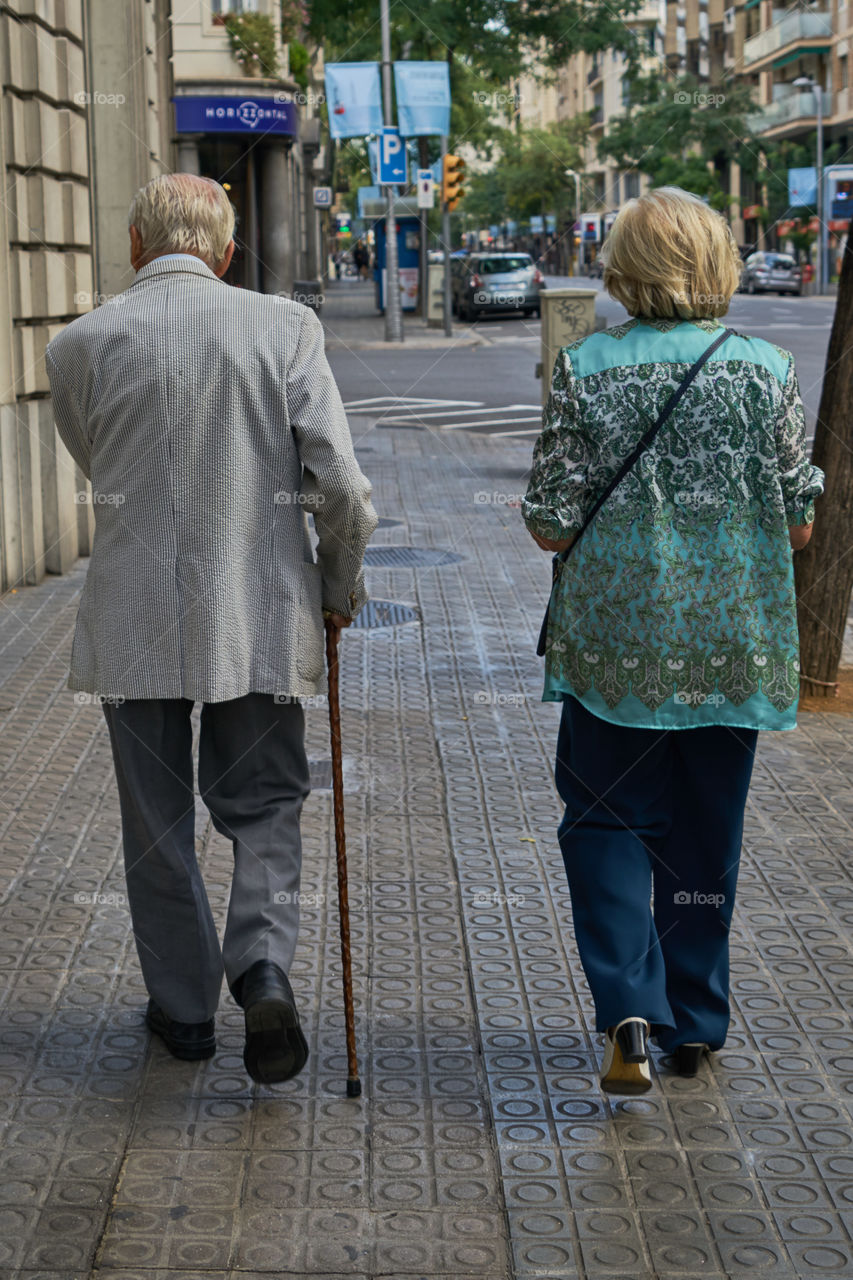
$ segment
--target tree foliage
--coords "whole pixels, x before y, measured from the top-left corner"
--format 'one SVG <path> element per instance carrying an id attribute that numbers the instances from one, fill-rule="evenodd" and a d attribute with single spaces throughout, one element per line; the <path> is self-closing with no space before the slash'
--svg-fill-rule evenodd
<path id="1" fill-rule="evenodd" d="M 757 145 L 745 121 L 749 110 L 755 110 L 749 87 L 729 81 L 716 86 L 704 83 L 689 74 L 668 79 L 657 74 L 628 76 L 630 109 L 612 121 L 598 149 L 601 157 L 610 157 L 621 169 L 634 169 L 648 176 L 654 186 L 677 185 L 707 198 L 713 207 L 723 210 L 732 202 L 726 187 L 727 164 L 757 154 Z"/>
<path id="2" fill-rule="evenodd" d="M 506 126 L 507 113 L 500 99 L 509 84 L 525 70 L 546 78 L 578 51 L 595 52 L 610 48 L 623 49 L 633 58 L 638 43 L 626 21 L 644 0 L 465 0 L 430 0 L 430 4 L 412 5 L 403 0 L 391 0 L 392 58 L 399 59 L 445 60 L 449 63 L 452 101 L 451 148 L 466 143 L 485 156 L 493 154 L 495 142 Z M 377 60 L 380 55 L 380 27 L 377 0 L 309 0 L 309 35 L 324 48 L 326 61 Z"/>
<path id="3" fill-rule="evenodd" d="M 428 5 L 410 5 L 403 0 L 391 0 L 392 54 L 397 57 L 452 60 L 458 57 L 491 84 L 504 84 L 519 74 L 526 54 L 535 53 L 536 60 L 553 69 L 562 67 L 574 52 L 634 48 L 635 40 L 624 19 L 641 7 L 642 0 L 523 0 L 465 0 L 431 0 Z M 328 57 L 347 61 L 378 58 L 380 49 L 380 27 L 377 0 L 311 0 L 309 7 L 309 31 L 326 48 Z"/>
<path id="4" fill-rule="evenodd" d="M 585 115 L 541 129 L 529 129 L 517 133 L 505 130 L 499 141 L 500 152 L 493 167 L 486 172 L 472 175 L 468 184 L 469 192 L 463 205 L 465 212 L 490 223 L 502 221 L 507 215 L 523 220 L 535 214 L 570 212 L 574 205 L 574 185 L 566 177 L 565 170 L 570 167 L 580 171 L 583 161 L 582 147 L 587 135 L 588 120 Z"/>

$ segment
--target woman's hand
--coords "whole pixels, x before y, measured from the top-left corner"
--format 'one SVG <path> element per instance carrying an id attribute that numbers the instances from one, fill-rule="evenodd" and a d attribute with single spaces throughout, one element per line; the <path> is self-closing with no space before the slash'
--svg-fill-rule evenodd
<path id="1" fill-rule="evenodd" d="M 789 526 L 788 532 L 791 548 L 795 551 L 803 549 L 809 541 L 813 530 L 813 523 L 806 525 L 799 525 Z"/>
<path id="2" fill-rule="evenodd" d="M 534 540 L 541 549 L 554 553 L 561 553 L 568 549 L 574 541 L 574 536 L 565 539 L 555 540 L 544 538 L 529 529 L 529 531 Z"/>

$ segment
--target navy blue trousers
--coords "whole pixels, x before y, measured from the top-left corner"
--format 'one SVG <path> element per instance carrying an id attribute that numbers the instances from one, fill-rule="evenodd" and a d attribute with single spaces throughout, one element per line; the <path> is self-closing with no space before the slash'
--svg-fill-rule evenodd
<path id="1" fill-rule="evenodd" d="M 730 1020 L 728 935 L 734 905 L 745 808 L 757 739 L 756 730 L 716 726 L 670 731 L 621 727 L 591 714 L 576 698 L 564 700 L 556 763 L 556 785 L 566 808 L 558 835 L 568 878 L 577 948 L 595 1003 L 597 1031 L 631 1016 L 645 1017 L 663 1050 L 671 1051 L 682 1043 L 705 1042 L 713 1049 L 723 1046 Z"/>

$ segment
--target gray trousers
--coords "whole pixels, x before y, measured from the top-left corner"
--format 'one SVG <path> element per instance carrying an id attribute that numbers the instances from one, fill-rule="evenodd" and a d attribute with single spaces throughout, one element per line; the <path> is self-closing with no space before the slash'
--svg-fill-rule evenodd
<path id="1" fill-rule="evenodd" d="M 309 791 L 309 770 L 304 743 L 304 711 L 298 702 L 279 703 L 270 695 L 250 694 L 237 700 L 202 705 L 198 773 L 199 791 L 218 831 L 233 841 L 235 862 L 224 939 L 220 944 L 195 852 L 191 701 L 182 699 L 130 700 L 104 706 L 113 752 L 120 802 L 128 899 L 140 963 L 147 990 L 168 1017 L 193 1024 L 214 1017 L 224 969 L 230 987 L 256 961 L 268 958 L 289 972 L 296 944 L 299 918 L 298 896 L 301 866 L 300 813 Z"/>

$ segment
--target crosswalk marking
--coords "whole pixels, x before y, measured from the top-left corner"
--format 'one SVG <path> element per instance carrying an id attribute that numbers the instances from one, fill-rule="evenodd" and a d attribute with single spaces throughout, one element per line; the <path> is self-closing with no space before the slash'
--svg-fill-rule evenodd
<path id="1" fill-rule="evenodd" d="M 453 408 L 461 406 L 482 406 L 483 402 L 471 400 L 445 399 L 426 397 L 407 397 L 386 395 L 364 399 L 345 402 L 343 407 L 353 413 L 373 413 L 386 409 L 416 409 L 420 407 L 438 407 Z"/>
<path id="2" fill-rule="evenodd" d="M 426 429 L 441 431 L 473 430 L 491 433 L 493 428 L 500 427 L 526 428 L 527 424 L 541 423 L 541 407 L 537 404 L 520 402 L 498 405 L 485 405 L 482 401 L 445 399 L 434 397 L 396 396 L 387 394 L 345 402 L 345 407 L 349 414 L 370 416 L 377 426 L 386 427 L 423 425 Z"/>
<path id="3" fill-rule="evenodd" d="M 541 421 L 539 417 L 509 417 L 489 419 L 475 423 L 451 423 L 441 424 L 440 430 L 476 429 L 486 427 L 510 424 L 521 424 Z M 513 434 L 508 432 L 503 434 Z"/>

